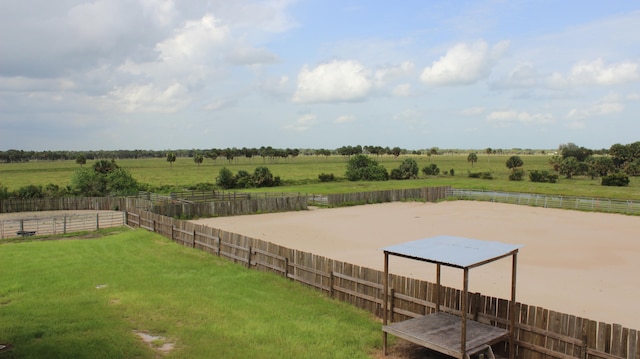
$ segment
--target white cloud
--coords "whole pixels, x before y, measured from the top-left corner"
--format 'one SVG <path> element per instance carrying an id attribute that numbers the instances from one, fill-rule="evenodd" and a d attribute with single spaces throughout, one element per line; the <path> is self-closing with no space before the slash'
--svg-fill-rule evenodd
<path id="1" fill-rule="evenodd" d="M 527 112 L 520 112 L 513 110 L 506 111 L 495 111 L 490 113 L 487 117 L 487 121 L 495 127 L 502 128 L 510 127 L 515 123 L 520 123 L 529 125 L 534 124 L 547 124 L 555 122 L 555 121 L 552 115 L 548 113 L 537 113 L 531 114 Z"/>
<path id="2" fill-rule="evenodd" d="M 349 122 L 353 122 L 356 120 L 354 116 L 350 115 L 343 115 L 341 116 L 340 116 L 334 120 L 334 123 L 339 124 L 347 123 Z"/>
<path id="3" fill-rule="evenodd" d="M 407 97 L 411 95 L 411 85 L 409 84 L 402 84 L 395 86 L 393 90 L 392 91 L 393 96 L 400 97 Z"/>
<path id="4" fill-rule="evenodd" d="M 410 74 L 414 68 L 414 63 L 407 61 L 397 66 L 392 66 L 384 67 L 380 68 L 375 71 L 373 76 L 375 83 L 377 87 L 381 87 L 391 82 L 399 79 Z"/>
<path id="5" fill-rule="evenodd" d="M 234 99 L 229 98 L 226 98 L 222 99 L 218 99 L 213 101 L 202 107 L 204 109 L 202 110 L 211 111 L 217 111 L 226 108 L 231 107 L 235 105 L 237 101 Z"/>
<path id="6" fill-rule="evenodd" d="M 317 119 L 317 116 L 313 114 L 305 114 L 301 116 L 292 124 L 285 126 L 286 129 L 298 132 L 303 132 L 311 128 L 315 123 Z"/>
<path id="7" fill-rule="evenodd" d="M 335 60 L 329 63 L 323 64 L 311 69 L 306 65 L 302 68 L 298 75 L 297 89 L 292 100 L 299 103 L 332 102 L 357 101 L 362 100 L 368 95 L 373 86 L 371 78 L 370 71 L 357 61 L 339 61 Z"/>
<path id="8" fill-rule="evenodd" d="M 470 108 L 464 109 L 459 112 L 460 115 L 467 116 L 477 116 L 483 114 L 485 111 L 484 107 L 474 107 Z"/>
<path id="9" fill-rule="evenodd" d="M 182 85 L 178 83 L 175 83 L 163 88 L 152 85 L 154 84 L 136 85 L 131 85 L 121 88 L 117 88 L 110 92 L 109 97 L 116 102 L 116 104 L 123 112 L 136 112 L 140 111 L 147 112 L 159 112 L 170 113 L 175 112 L 187 106 L 190 102 L 186 88 Z"/>
<path id="10" fill-rule="evenodd" d="M 603 116 L 624 111 L 624 105 L 618 95 L 613 94 L 606 96 L 598 101 L 594 104 L 583 108 L 574 108 L 567 114 L 566 118 L 574 120 L 580 120 L 596 116 Z"/>
<path id="11" fill-rule="evenodd" d="M 555 88 L 562 88 L 570 86 L 598 85 L 602 86 L 613 85 L 637 81 L 640 79 L 639 64 L 632 62 L 625 62 L 606 65 L 601 58 L 591 61 L 582 61 L 574 65 L 566 76 L 556 72 L 552 73 L 547 80 L 548 85 Z"/>
<path id="12" fill-rule="evenodd" d="M 499 42 L 491 48 L 485 41 L 480 40 L 470 45 L 463 43 L 458 44 L 449 49 L 446 54 L 432 64 L 431 66 L 424 69 L 420 77 L 423 82 L 433 85 L 464 85 L 474 83 L 489 76 L 493 67 L 504 54 L 509 46 L 509 42 L 505 41 Z"/>
<path id="13" fill-rule="evenodd" d="M 494 84 L 493 87 L 499 89 L 526 88 L 530 88 L 535 87 L 538 83 L 538 74 L 536 69 L 533 64 L 526 62 L 517 65 L 514 69 L 509 72 L 509 74 Z"/>

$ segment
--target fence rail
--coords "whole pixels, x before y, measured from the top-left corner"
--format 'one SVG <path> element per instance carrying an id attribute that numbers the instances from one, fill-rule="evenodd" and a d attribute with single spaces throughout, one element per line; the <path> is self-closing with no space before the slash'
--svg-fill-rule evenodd
<path id="1" fill-rule="evenodd" d="M 51 235 L 71 233 L 83 231 L 97 230 L 101 228 L 106 228 L 117 227 L 125 225 L 125 217 L 124 212 L 96 212 L 98 213 L 76 214 L 67 214 L 42 217 L 36 217 L 0 220 L 0 239 L 32 236 L 35 235 Z"/>
<path id="2" fill-rule="evenodd" d="M 576 197 L 556 195 L 548 195 L 525 193 L 519 193 L 492 191 L 473 190 L 449 188 L 445 196 L 456 199 L 486 201 L 551 208 L 579 210 L 626 214 L 633 215 L 640 215 L 640 201 Z"/>
<path id="3" fill-rule="evenodd" d="M 336 299 L 350 303 L 379 317 L 382 315 L 384 272 L 284 247 L 257 239 L 144 211 L 134 210 L 127 212 L 127 225 L 153 230 L 182 245 L 205 251 L 256 270 L 271 272 L 324 292 Z M 640 359 L 640 331 L 619 325 L 599 322 L 520 303 L 512 303 L 505 299 L 486 296 L 479 293 L 469 293 L 469 317 L 490 325 L 506 328 L 511 305 L 516 305 L 516 354 L 518 358 L 525 359 L 557 358 L 562 359 Z M 462 291 L 442 286 L 440 293 L 436 293 L 436 284 L 391 274 L 389 286 L 391 294 L 390 307 L 391 321 L 399 321 L 431 313 L 435 310 L 435 300 L 439 298 L 441 309 L 453 314 L 461 315 Z M 498 353 L 505 353 L 507 347 L 502 345 L 495 348 Z"/>

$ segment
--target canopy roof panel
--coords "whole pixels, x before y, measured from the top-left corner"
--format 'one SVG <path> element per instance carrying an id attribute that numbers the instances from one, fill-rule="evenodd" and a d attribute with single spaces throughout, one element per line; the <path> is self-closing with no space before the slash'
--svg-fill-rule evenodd
<path id="1" fill-rule="evenodd" d="M 391 255 L 395 255 L 414 259 L 459 268 L 470 268 L 494 261 L 517 252 L 522 245 L 507 244 L 499 242 L 488 241 L 451 236 L 437 236 L 380 248 L 384 251 Z"/>

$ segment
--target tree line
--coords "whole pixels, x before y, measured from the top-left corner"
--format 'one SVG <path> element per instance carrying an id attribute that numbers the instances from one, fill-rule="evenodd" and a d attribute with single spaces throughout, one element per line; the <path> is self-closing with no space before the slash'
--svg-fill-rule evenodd
<path id="1" fill-rule="evenodd" d="M 165 158 L 170 151 L 179 158 L 192 158 L 198 155 L 214 160 L 221 158 L 229 160 L 244 158 L 260 157 L 272 160 L 294 158 L 300 155 L 309 156 L 325 156 L 338 155 L 349 157 L 359 154 L 372 155 L 377 157 L 386 155 L 396 157 L 407 154 L 432 156 L 430 155 L 451 154 L 465 152 L 465 150 L 445 149 L 434 147 L 418 150 L 410 150 L 397 146 L 393 147 L 368 145 L 348 145 L 333 149 L 319 148 L 315 149 L 277 148 L 270 146 L 262 146 L 258 148 L 236 147 L 203 149 L 149 150 L 99 150 L 77 151 L 64 150 L 56 151 L 30 151 L 11 149 L 4 151 L 0 151 L 0 163 L 9 163 L 35 161 L 47 161 L 74 160 L 81 156 L 86 160 L 91 161 L 95 160 L 159 158 Z M 488 154 L 504 154 L 508 153 L 523 154 L 535 154 L 535 150 L 518 148 L 508 149 L 496 149 L 488 148 L 483 151 Z M 601 150 L 591 150 L 595 154 L 607 154 L 609 150 L 603 149 Z"/>

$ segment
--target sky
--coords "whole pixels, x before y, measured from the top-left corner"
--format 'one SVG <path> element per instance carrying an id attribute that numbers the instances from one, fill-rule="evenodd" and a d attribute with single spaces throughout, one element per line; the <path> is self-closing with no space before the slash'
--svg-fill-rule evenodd
<path id="1" fill-rule="evenodd" d="M 461 149 L 510 148 L 555 149 L 566 143 L 597 149 L 640 141 L 640 3 L 636 1 L 549 0 L 407 1 L 349 0 L 91 0 L 4 0 L 0 2 L 0 150 L 16 149 L 31 150 L 202 149 L 236 147 L 327 148 L 361 145 L 399 147 L 412 150 L 435 147 Z"/>

